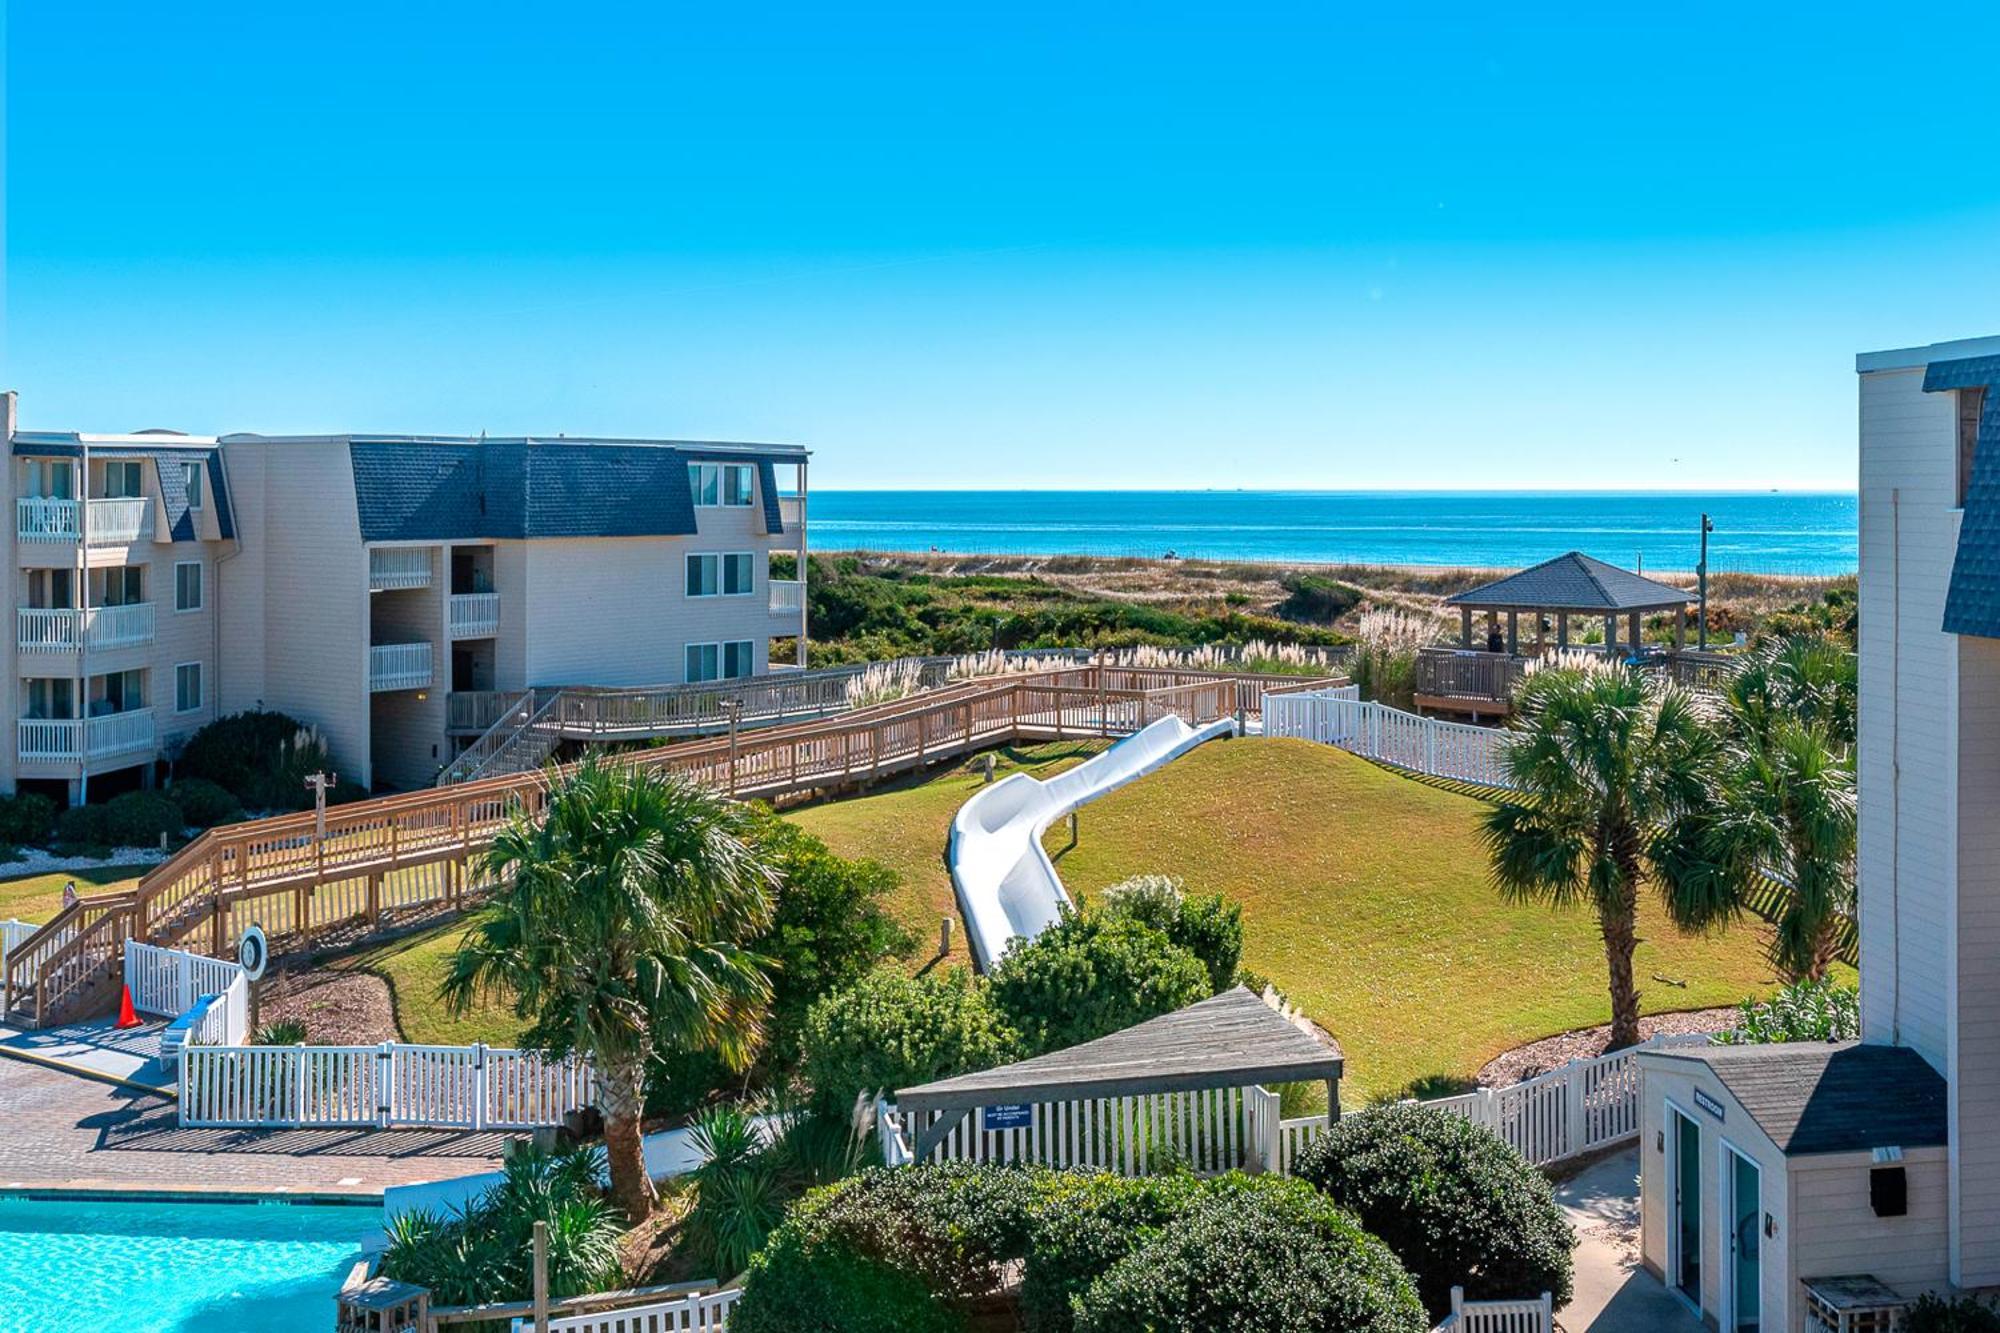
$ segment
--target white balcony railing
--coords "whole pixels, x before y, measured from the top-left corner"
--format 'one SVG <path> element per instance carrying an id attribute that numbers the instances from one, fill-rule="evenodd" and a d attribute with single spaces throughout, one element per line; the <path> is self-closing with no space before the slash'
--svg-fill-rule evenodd
<path id="1" fill-rule="evenodd" d="M 132 751 L 151 751 L 156 743 L 155 718 L 149 707 L 82 720 L 72 719 L 19 719 L 18 724 L 18 755 L 21 760 L 74 760 L 79 758 L 79 736 L 87 737 L 88 757 L 95 758 Z"/>
<path id="2" fill-rule="evenodd" d="M 371 691 L 383 691 L 422 688 L 431 685 L 433 678 L 433 651 L 431 642 L 421 642 L 371 645 L 369 660 L 369 682 Z"/>
<path id="3" fill-rule="evenodd" d="M 123 545 L 141 540 L 150 535 L 152 515 L 152 502 L 144 498 L 116 498 L 90 500 L 88 541 L 92 545 Z"/>
<path id="4" fill-rule="evenodd" d="M 17 499 L 17 538 L 23 542 L 73 543 L 79 538 L 80 506 L 76 500 L 41 497 L 21 497 Z M 92 499 L 89 504 L 90 545 L 121 545 L 138 541 L 151 533 L 152 501 L 142 498 Z"/>
<path id="5" fill-rule="evenodd" d="M 86 613 L 67 608 L 21 608 L 17 610 L 17 641 L 20 651 L 69 653 L 77 650 L 79 619 L 87 625 L 87 645 L 94 650 L 149 644 L 155 639 L 155 607 L 149 602 L 128 605 L 93 608 Z"/>
<path id="6" fill-rule="evenodd" d="M 497 632 L 500 610 L 499 595 L 495 593 L 451 594 L 448 603 L 448 625 L 452 638 L 491 636 Z"/>
<path id="7" fill-rule="evenodd" d="M 782 614 L 797 613 L 804 609 L 805 601 L 804 586 L 801 580 L 768 580 L 769 592 L 769 610 L 773 613 Z"/>
<path id="8" fill-rule="evenodd" d="M 17 501 L 17 538 L 23 542 L 75 542 L 79 535 L 79 504 L 74 500 L 43 497 L 19 497 Z"/>
<path id="9" fill-rule="evenodd" d="M 431 553 L 427 547 L 370 549 L 370 590 L 377 591 L 423 588 L 429 586 L 431 579 Z"/>

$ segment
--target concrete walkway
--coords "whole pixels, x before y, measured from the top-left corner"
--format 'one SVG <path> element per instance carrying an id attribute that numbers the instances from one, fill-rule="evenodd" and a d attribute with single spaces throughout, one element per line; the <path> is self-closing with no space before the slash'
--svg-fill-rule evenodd
<path id="1" fill-rule="evenodd" d="M 0 1026 L 0 1057 L 16 1053 L 35 1063 L 53 1066 L 75 1074 L 156 1089 L 172 1089 L 178 1080 L 158 1059 L 165 1020 L 152 1020 L 132 1029 L 118 1030 L 112 1018 L 106 1018 L 41 1030 L 22 1030 Z"/>
<path id="2" fill-rule="evenodd" d="M 1557 1197 L 1578 1232 L 1572 1302 L 1558 1314 L 1558 1324 L 1569 1333 L 1705 1333 L 1705 1325 L 1639 1263 L 1639 1148 L 1635 1146 L 1598 1161 L 1557 1186 Z"/>

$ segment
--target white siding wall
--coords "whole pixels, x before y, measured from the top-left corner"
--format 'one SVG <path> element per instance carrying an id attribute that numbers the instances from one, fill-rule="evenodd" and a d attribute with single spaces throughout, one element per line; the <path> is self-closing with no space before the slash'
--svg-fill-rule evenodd
<path id="1" fill-rule="evenodd" d="M 775 619 L 770 613 L 766 569 L 769 551 L 787 539 L 765 536 L 751 509 L 697 510 L 700 535 L 680 538 L 555 539 L 505 544 L 524 546 L 522 579 L 525 597 L 525 684 L 654 685 L 682 680 L 685 644 L 749 639 L 754 645 L 756 670 L 764 671 Z M 686 597 L 685 556 L 693 552 L 747 552 L 753 554 L 754 590 L 747 596 Z M 508 562 L 500 563 L 504 618 L 509 614 Z M 508 650 L 502 649 L 503 674 Z"/>
<path id="2" fill-rule="evenodd" d="M 1951 394 L 1924 394 L 1922 369 L 1866 374 L 1860 380 L 1860 809 L 1859 862 L 1861 965 L 1865 1038 L 1909 1044 L 1948 1074 L 1949 1004 L 1955 961 L 1951 949 L 1956 733 L 1953 704 L 1957 677 L 1955 641 L 1941 630 L 1944 600 L 1956 543 L 1954 405 Z"/>
<path id="3" fill-rule="evenodd" d="M 1898 1218 L 1875 1217 L 1869 1199 L 1870 1154 L 1858 1153 L 1797 1158 L 1791 1164 L 1791 1214 L 1797 1230 L 1793 1245 L 1793 1265 L 1800 1279 L 1869 1273 L 1909 1297 L 1942 1286 L 1947 1279 L 1948 1188 L 1946 1151 L 1940 1148 L 1908 1149 L 1903 1162 L 1908 1182 L 1908 1215 Z M 1803 1322 L 1795 1315 L 1790 1329 L 1799 1333 Z"/>
<path id="4" fill-rule="evenodd" d="M 245 440 L 225 447 L 243 553 L 223 567 L 223 617 L 229 663 L 223 669 L 223 706 L 230 712 L 263 703 L 318 727 L 332 748 L 334 762 L 343 777 L 365 784 L 372 781 L 367 656 L 369 617 L 366 551 L 361 542 L 349 450 L 342 444 Z"/>

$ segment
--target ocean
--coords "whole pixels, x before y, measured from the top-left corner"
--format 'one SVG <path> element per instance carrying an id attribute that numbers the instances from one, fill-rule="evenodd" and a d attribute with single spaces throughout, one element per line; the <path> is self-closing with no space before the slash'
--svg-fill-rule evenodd
<path id="1" fill-rule="evenodd" d="M 1710 571 L 1825 575 L 1857 569 L 1857 497 L 1852 493 L 1765 492 L 1171 491 L 878 491 L 813 489 L 809 509 L 810 541 L 815 550 L 940 551 L 971 554 L 1067 554 L 1447 566 L 1520 567 L 1575 549 L 1627 568 L 1687 572 L 1698 562 L 1700 516 L 1711 515 Z"/>

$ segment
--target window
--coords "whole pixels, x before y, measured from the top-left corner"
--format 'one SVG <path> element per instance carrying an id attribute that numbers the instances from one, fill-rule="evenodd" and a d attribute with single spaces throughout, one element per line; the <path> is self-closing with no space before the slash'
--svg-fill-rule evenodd
<path id="1" fill-rule="evenodd" d="M 175 566 L 175 605 L 177 611 L 184 612 L 200 610 L 203 604 L 202 567 L 201 562 L 178 562 Z"/>
<path id="2" fill-rule="evenodd" d="M 46 460 L 24 460 L 22 487 L 22 495 L 33 498 L 48 498 L 67 499 L 74 498 L 73 475 L 72 465 L 68 461 Z"/>
<path id="3" fill-rule="evenodd" d="M 203 507 L 203 464 L 196 462 L 181 463 L 188 508 L 198 510 Z"/>
<path id="4" fill-rule="evenodd" d="M 144 602 L 144 566 L 121 566 L 95 571 L 93 578 L 93 593 L 96 604 L 104 607 L 134 605 Z"/>
<path id="5" fill-rule="evenodd" d="M 92 718 L 137 710 L 145 707 L 145 695 L 144 670 L 135 669 L 92 677 L 88 714 Z"/>
<path id="6" fill-rule="evenodd" d="M 703 507 L 728 506 L 749 506 L 752 502 L 754 487 L 754 466 L 745 464 L 690 463 L 689 470 L 694 504 Z"/>
<path id="7" fill-rule="evenodd" d="M 1958 424 L 1958 505 L 1963 506 L 1968 492 L 1977 443 L 1979 426 L 1986 399 L 1987 388 L 1980 386 L 1957 390 Z"/>
<path id="8" fill-rule="evenodd" d="M 73 698 L 74 681 L 69 678 L 29 678 L 26 682 L 26 717 L 32 720 L 67 719 L 74 717 Z"/>
<path id="9" fill-rule="evenodd" d="M 736 596 L 751 595 L 754 591 L 754 553 L 705 554 L 692 552 L 686 558 L 686 596 L 701 597 L 721 595 Z"/>
<path id="10" fill-rule="evenodd" d="M 175 668 L 176 711 L 182 713 L 197 711 L 203 706 L 203 688 L 201 663 L 178 663 Z"/>
<path id="11" fill-rule="evenodd" d="M 120 461 L 115 460 L 104 463 L 104 494 L 106 498 L 136 498 L 144 495 L 142 465 L 137 461 Z"/>
<path id="12" fill-rule="evenodd" d="M 690 644 L 685 648 L 685 680 L 690 683 L 747 677 L 755 673 L 754 640 Z"/>
<path id="13" fill-rule="evenodd" d="M 75 604 L 72 592 L 74 571 L 67 569 L 28 570 L 28 607 L 36 609 L 73 608 Z"/>

